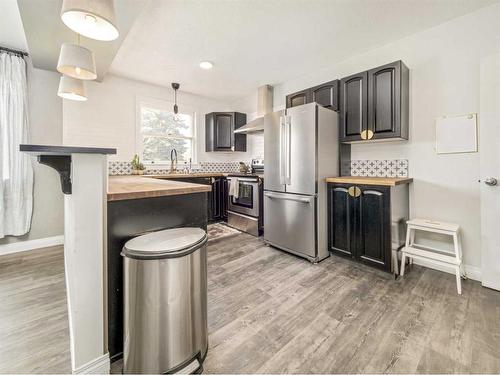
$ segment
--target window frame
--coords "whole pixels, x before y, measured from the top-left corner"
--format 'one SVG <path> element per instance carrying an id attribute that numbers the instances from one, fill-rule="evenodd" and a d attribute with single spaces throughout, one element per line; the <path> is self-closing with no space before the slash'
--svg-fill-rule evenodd
<path id="1" fill-rule="evenodd" d="M 136 126 L 135 153 L 138 154 L 141 160 L 145 165 L 152 166 L 165 166 L 170 167 L 170 160 L 164 160 L 156 162 L 152 161 L 145 161 L 143 158 L 143 137 L 141 120 L 142 120 L 141 111 L 144 106 L 152 109 L 173 112 L 174 103 L 166 100 L 148 97 L 137 97 L 136 99 Z M 180 113 L 185 114 L 191 114 L 193 119 L 192 130 L 192 137 L 171 137 L 165 136 L 165 138 L 170 138 L 191 139 L 192 143 L 191 158 L 193 166 L 197 161 L 197 145 L 198 141 L 197 136 L 198 112 L 195 108 L 178 103 Z M 179 162 L 184 162 L 184 160 L 179 160 Z M 189 162 L 189 160 L 185 160 L 185 162 Z"/>

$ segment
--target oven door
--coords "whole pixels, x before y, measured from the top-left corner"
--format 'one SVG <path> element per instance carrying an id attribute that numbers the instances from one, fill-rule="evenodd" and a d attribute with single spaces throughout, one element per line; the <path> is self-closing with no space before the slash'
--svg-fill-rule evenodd
<path id="1" fill-rule="evenodd" d="M 259 216 L 259 183 L 257 179 L 243 178 L 232 178 L 230 177 L 227 179 L 228 183 L 228 190 L 231 191 L 231 184 L 238 181 L 239 185 L 239 189 L 238 198 L 231 195 L 228 196 L 228 211 L 231 211 L 257 217 Z"/>

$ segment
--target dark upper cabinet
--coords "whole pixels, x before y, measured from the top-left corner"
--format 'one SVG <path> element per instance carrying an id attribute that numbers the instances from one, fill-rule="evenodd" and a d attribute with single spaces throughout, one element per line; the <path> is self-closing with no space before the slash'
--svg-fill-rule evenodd
<path id="1" fill-rule="evenodd" d="M 319 85 L 309 89 L 310 95 L 310 102 L 316 102 L 322 106 L 337 111 L 339 102 L 339 80 L 335 80 Z"/>
<path id="2" fill-rule="evenodd" d="M 246 151 L 246 134 L 234 134 L 234 130 L 246 124 L 246 114 L 235 112 L 214 112 L 206 115 L 205 122 L 206 151 Z"/>
<path id="3" fill-rule="evenodd" d="M 374 135 L 371 139 L 378 139 L 395 138 L 408 139 L 409 101 L 409 70 L 400 60 L 368 71 L 368 136 Z"/>
<path id="4" fill-rule="evenodd" d="M 401 140 L 408 139 L 409 115 L 409 70 L 402 61 L 398 61 L 344 78 L 340 80 L 340 142 L 354 142 L 387 139 Z"/>
<path id="5" fill-rule="evenodd" d="M 367 71 L 346 77 L 340 80 L 340 109 L 339 122 L 340 142 L 360 141 L 363 130 L 367 128 L 368 121 L 367 116 L 367 105 L 368 93 L 367 89 L 368 83 L 368 76 Z"/>
<path id="6" fill-rule="evenodd" d="M 289 108 L 305 104 L 310 102 L 310 94 L 307 90 L 303 90 L 286 96 L 286 108 Z"/>
<path id="7" fill-rule="evenodd" d="M 303 90 L 286 96 L 286 107 L 289 108 L 312 102 L 316 102 L 322 106 L 337 111 L 338 109 L 338 100 L 339 80 L 334 80 L 329 82 Z"/>
<path id="8" fill-rule="evenodd" d="M 408 218 L 409 205 L 408 192 L 408 185 L 400 185 L 392 187 L 373 185 L 357 185 L 333 183 L 328 183 L 328 245 L 331 252 L 338 255 L 345 256 L 372 266 L 388 271 L 393 271 L 393 246 L 397 248 L 403 246 L 404 242 L 405 223 Z"/>

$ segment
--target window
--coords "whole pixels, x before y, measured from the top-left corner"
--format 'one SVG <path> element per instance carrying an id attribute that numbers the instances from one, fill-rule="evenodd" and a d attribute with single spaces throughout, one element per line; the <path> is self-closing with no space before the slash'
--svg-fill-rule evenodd
<path id="1" fill-rule="evenodd" d="M 195 125 L 196 113 L 179 104 L 179 112 L 176 117 L 173 111 L 173 104 L 161 101 L 141 101 L 139 105 L 139 122 L 138 147 L 142 156 L 142 160 L 147 163 L 163 164 L 170 163 L 170 158 L 171 150 L 176 149 L 179 162 L 189 162 L 190 158 L 194 163 L 195 149 Z"/>

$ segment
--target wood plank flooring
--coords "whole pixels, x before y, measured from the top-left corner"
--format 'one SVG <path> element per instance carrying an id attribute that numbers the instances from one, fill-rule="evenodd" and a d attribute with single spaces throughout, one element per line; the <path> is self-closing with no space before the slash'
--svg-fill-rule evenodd
<path id="1" fill-rule="evenodd" d="M 71 373 L 71 369 L 69 345 L 69 329 L 67 311 L 64 269 L 64 260 L 62 247 L 58 246 L 46 249 L 15 254 L 0 256 L 0 373 Z"/>
<path id="2" fill-rule="evenodd" d="M 414 266 L 405 277 L 396 281 L 389 275 L 338 257 L 332 257 L 316 265 L 265 245 L 262 241 L 246 234 L 241 234 L 210 242 L 208 253 L 209 296 L 208 300 L 209 336 L 209 350 L 204 367 L 206 373 L 500 373 L 500 293 L 482 287 L 479 283 L 468 280 L 463 283 L 463 296 L 457 296 L 453 275 Z M 48 251 L 45 259 L 39 251 L 36 260 L 17 260 L 13 255 L 7 263 L 0 256 L 0 296 L 10 307 L 0 306 L 0 372 L 69 372 L 69 362 L 62 252 Z M 120 363 L 112 365 L 113 372 L 121 372 Z M 17 353 L 28 355 L 29 361 L 22 359 Z M 11 349 L 17 345 L 21 352 Z"/>

